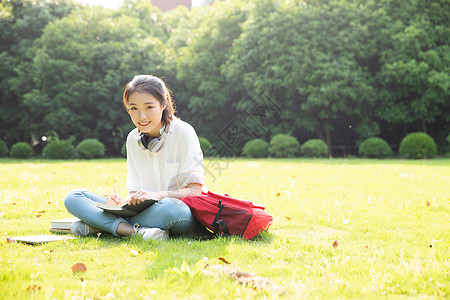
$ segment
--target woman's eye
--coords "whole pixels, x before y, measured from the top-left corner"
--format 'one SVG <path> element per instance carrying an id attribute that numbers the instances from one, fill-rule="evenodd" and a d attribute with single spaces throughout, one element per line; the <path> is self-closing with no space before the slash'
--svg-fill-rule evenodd
<path id="1" fill-rule="evenodd" d="M 152 109 L 154 107 L 150 106 L 147 106 L 147 109 Z"/>
<path id="2" fill-rule="evenodd" d="M 135 107 L 131 107 L 130 110 L 137 110 L 137 108 Z"/>

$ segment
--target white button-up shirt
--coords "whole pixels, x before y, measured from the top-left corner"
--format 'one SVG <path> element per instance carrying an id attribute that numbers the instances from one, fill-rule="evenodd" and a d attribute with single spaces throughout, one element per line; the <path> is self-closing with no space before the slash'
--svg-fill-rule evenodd
<path id="1" fill-rule="evenodd" d="M 193 127 L 189 124 L 174 117 L 170 124 L 166 139 L 162 148 L 159 152 L 152 152 L 149 150 L 144 150 L 138 145 L 138 141 L 140 134 L 136 128 L 130 132 L 127 138 L 127 189 L 129 193 L 135 191 L 141 190 L 152 192 L 174 190 L 186 187 L 189 183 L 197 183 L 205 186 L 205 177 L 203 167 L 203 155 L 197 135 Z"/>

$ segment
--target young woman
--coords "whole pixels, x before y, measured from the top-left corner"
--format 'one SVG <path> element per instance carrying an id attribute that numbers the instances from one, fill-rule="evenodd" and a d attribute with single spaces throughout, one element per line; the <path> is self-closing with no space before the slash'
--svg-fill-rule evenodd
<path id="1" fill-rule="evenodd" d="M 136 128 L 130 132 L 127 138 L 127 184 L 128 196 L 124 198 L 113 195 L 104 197 L 88 191 L 76 190 L 69 192 L 65 199 L 64 203 L 68 211 L 82 221 L 73 223 L 71 230 L 76 235 L 83 236 L 101 231 L 109 232 L 117 236 L 123 236 L 139 234 L 145 239 L 164 240 L 170 235 L 179 235 L 193 231 L 196 223 L 188 206 L 179 199 L 187 196 L 200 195 L 205 182 L 203 167 L 203 156 L 195 130 L 187 123 L 175 117 L 171 95 L 169 91 L 162 80 L 154 76 L 148 75 L 137 75 L 126 86 L 123 96 L 123 103 Z M 160 200 L 136 216 L 127 219 L 121 218 L 96 207 L 96 201 L 114 205 L 120 205 L 124 203 L 137 204 L 148 199 Z"/>

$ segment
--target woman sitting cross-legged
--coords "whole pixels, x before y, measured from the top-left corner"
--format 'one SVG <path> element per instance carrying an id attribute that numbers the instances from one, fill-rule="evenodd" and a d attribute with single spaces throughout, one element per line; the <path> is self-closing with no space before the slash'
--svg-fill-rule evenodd
<path id="1" fill-rule="evenodd" d="M 175 117 L 171 95 L 164 82 L 159 78 L 149 75 L 137 75 L 126 86 L 123 96 L 124 105 L 136 128 L 129 133 L 126 144 L 127 150 L 127 189 L 129 193 L 127 197 L 121 198 L 116 195 L 101 196 L 91 192 L 82 190 L 76 190 L 69 192 L 64 202 L 68 212 L 82 220 L 72 224 L 72 233 L 79 236 L 84 236 L 102 231 L 109 232 L 116 236 L 142 235 L 143 239 L 165 240 L 170 236 L 175 236 L 193 232 L 197 223 L 187 205 L 179 199 L 184 197 L 200 195 L 205 182 L 203 167 L 203 156 L 196 132 L 191 125 Z M 104 211 L 96 206 L 96 201 L 118 206 L 127 203 L 132 205 L 140 203 L 149 199 L 160 200 L 137 215 L 126 219 Z"/>

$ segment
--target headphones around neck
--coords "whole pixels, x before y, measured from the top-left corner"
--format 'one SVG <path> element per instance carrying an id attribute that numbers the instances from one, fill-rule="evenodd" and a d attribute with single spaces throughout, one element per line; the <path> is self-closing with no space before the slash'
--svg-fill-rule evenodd
<path id="1" fill-rule="evenodd" d="M 165 132 L 166 126 L 164 126 L 161 130 L 162 132 L 160 137 L 151 137 L 149 136 L 145 133 L 140 133 L 140 135 L 137 141 L 137 142 L 141 149 L 146 150 L 148 150 L 155 153 L 160 151 L 161 150 L 163 146 L 167 136 L 167 132 Z"/>

